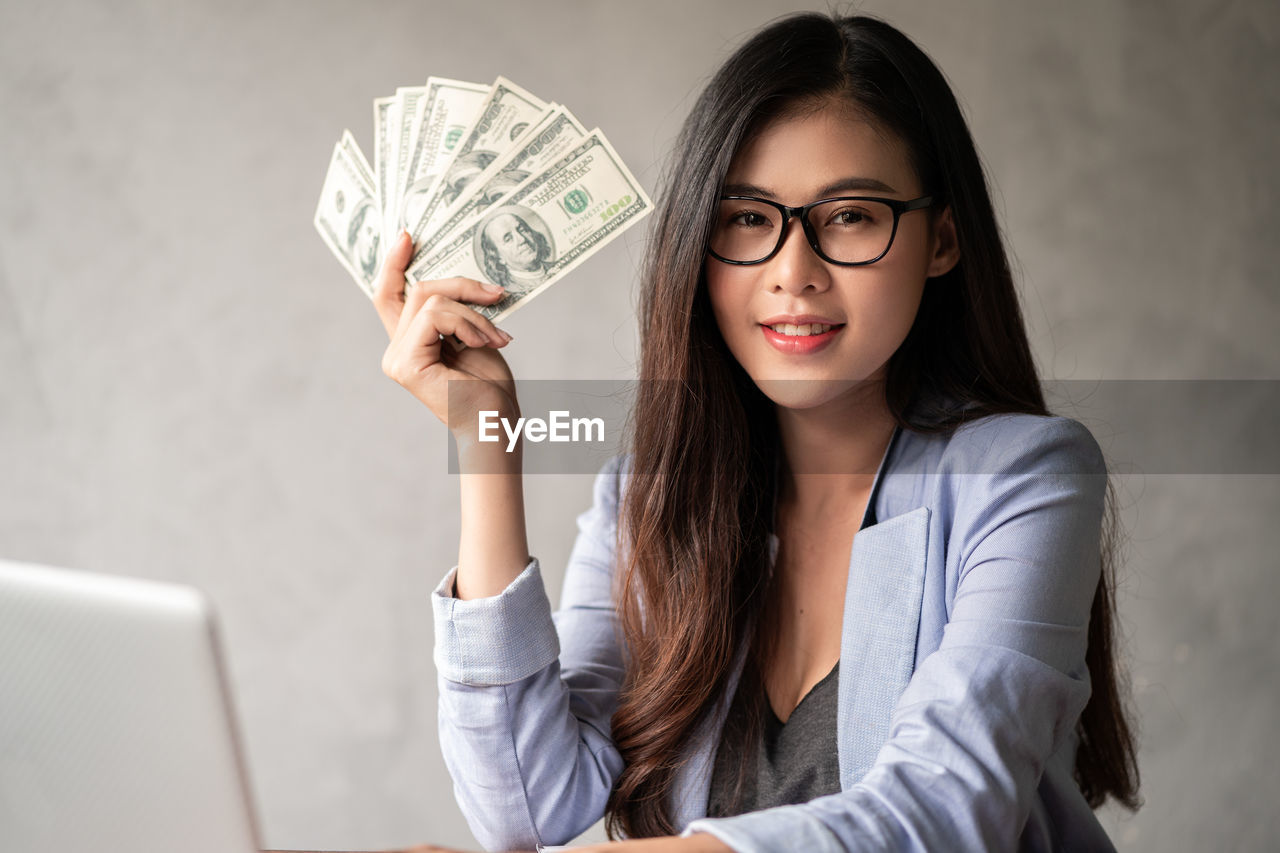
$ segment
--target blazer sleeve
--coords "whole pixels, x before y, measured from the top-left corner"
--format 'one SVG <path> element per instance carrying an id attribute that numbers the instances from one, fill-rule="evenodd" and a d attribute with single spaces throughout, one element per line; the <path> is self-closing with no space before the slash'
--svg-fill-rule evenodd
<path id="1" fill-rule="evenodd" d="M 1106 484 L 1105 460 L 1090 432 L 1072 419 L 998 415 L 980 429 L 961 428 L 948 446 L 952 469 L 936 497 L 942 512 L 954 512 L 947 547 L 947 584 L 955 590 L 940 646 L 920 662 L 891 714 L 889 737 L 865 777 L 849 789 L 808 802 L 728 818 L 693 820 L 684 832 L 710 831 L 736 851 L 791 849 L 837 851 L 1015 850 L 1047 761 L 1072 731 L 1091 693 L 1085 662 L 1089 613 L 1099 574 L 1100 530 Z"/>
<path id="2" fill-rule="evenodd" d="M 611 592 L 621 456 L 612 458 L 595 478 L 592 507 L 577 517 L 578 532 L 565 575 L 561 608 L 553 615 L 535 557 L 504 592 L 489 598 L 460 601 L 452 596 L 456 565 L 433 593 L 439 696 L 438 723 L 442 752 L 453 781 L 456 799 L 476 839 L 488 850 L 531 849 L 537 844 L 564 844 L 581 834 L 604 814 L 606 800 L 623 764 L 609 728 L 623 677 L 622 655 L 615 633 L 617 619 Z"/>

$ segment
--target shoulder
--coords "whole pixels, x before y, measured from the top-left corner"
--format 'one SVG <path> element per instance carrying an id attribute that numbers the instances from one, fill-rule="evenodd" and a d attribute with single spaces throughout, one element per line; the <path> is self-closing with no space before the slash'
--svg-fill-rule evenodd
<path id="1" fill-rule="evenodd" d="M 595 476 L 593 488 L 593 495 L 597 502 L 604 501 L 610 501 L 616 503 L 630 472 L 631 464 L 631 453 L 620 453 L 611 457 L 605 461 Z"/>
<path id="2" fill-rule="evenodd" d="M 945 438 L 939 461 L 940 469 L 953 474 L 1027 475 L 1106 475 L 1105 457 L 1088 427 L 1069 417 L 1013 413 L 982 416 L 959 426 Z"/>
<path id="3" fill-rule="evenodd" d="M 1068 417 L 1009 413 L 977 417 L 945 433 L 905 432 L 899 441 L 876 513 L 884 519 L 927 505 L 951 542 L 951 535 L 966 529 L 982 529 L 1001 520 L 1010 520 L 1044 505 L 1068 506 L 1083 517 L 1100 514 L 1104 504 L 1108 481 L 1105 457 L 1090 431 L 1082 423 Z"/>
<path id="4" fill-rule="evenodd" d="M 1073 542 L 1091 542 L 1087 549 L 1097 553 L 1098 532 L 1105 506 L 1108 479 L 1105 458 L 1096 440 L 1085 426 L 1072 418 L 1021 414 L 1002 414 L 978 418 L 957 428 L 946 439 L 938 459 L 938 478 L 928 502 L 942 515 L 947 534 L 948 550 L 966 556 L 983 542 L 1025 554 L 1036 553 L 1049 542 L 1065 550 Z"/>

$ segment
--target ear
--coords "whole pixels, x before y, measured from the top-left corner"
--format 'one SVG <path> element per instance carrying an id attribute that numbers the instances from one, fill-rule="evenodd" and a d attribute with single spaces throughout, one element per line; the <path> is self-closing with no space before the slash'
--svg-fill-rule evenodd
<path id="1" fill-rule="evenodd" d="M 933 249 L 927 272 L 927 278 L 940 276 L 950 271 L 960 259 L 960 251 L 954 219 L 949 204 L 936 219 L 933 229 Z"/>

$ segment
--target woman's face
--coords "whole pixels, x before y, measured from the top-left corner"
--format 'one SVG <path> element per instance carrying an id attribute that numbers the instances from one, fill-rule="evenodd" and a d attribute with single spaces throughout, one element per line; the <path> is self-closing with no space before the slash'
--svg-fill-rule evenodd
<path id="1" fill-rule="evenodd" d="M 936 250 L 927 209 L 903 213 L 889 253 L 871 265 L 849 267 L 822 261 L 810 246 L 799 222 L 789 220 L 783 245 L 772 259 L 756 265 L 729 265 L 708 255 L 705 270 L 711 304 L 721 333 L 731 352 L 762 391 L 780 406 L 802 409 L 814 407 L 850 392 L 869 380 L 883 380 L 887 361 L 904 340 L 915 318 L 927 277 L 947 272 L 957 259 Z M 900 142 L 840 105 L 776 119 L 738 151 L 727 174 L 723 194 L 761 197 L 795 207 L 823 198 L 852 195 L 911 200 L 925 194 Z M 798 326 L 815 322 L 834 327 L 833 331 L 813 339 L 772 330 L 770 325 L 788 323 Z"/>

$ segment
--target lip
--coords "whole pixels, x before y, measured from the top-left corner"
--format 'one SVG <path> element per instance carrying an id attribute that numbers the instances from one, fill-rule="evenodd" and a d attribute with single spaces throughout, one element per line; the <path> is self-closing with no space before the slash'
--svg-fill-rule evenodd
<path id="1" fill-rule="evenodd" d="M 820 335 L 797 336 L 789 336 L 776 332 L 766 324 L 760 326 L 767 341 L 776 349 L 784 354 L 795 355 L 811 354 L 827 347 L 844 328 L 843 324 L 839 325 Z"/>
<path id="2" fill-rule="evenodd" d="M 760 321 L 760 325 L 769 326 L 782 324 L 803 325 L 819 324 L 824 325 L 844 325 L 841 321 L 813 314 L 804 314 L 800 315 L 775 315 Z"/>

